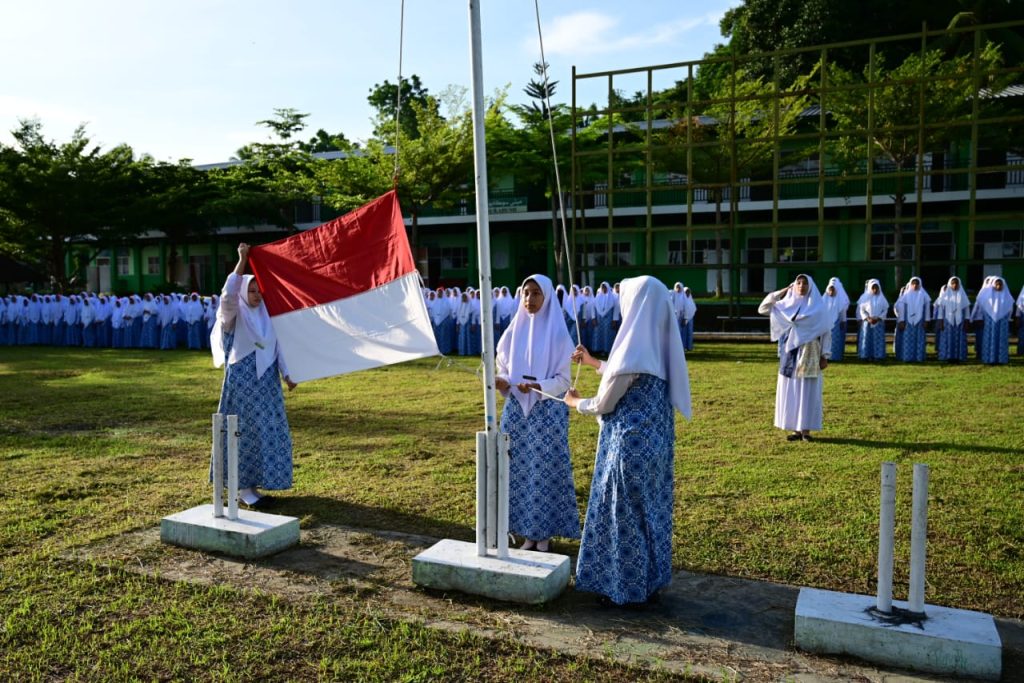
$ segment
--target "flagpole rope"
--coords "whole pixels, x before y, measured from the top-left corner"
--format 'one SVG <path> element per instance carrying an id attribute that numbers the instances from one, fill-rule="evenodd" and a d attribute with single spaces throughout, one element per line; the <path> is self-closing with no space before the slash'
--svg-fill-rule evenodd
<path id="1" fill-rule="evenodd" d="M 405 1 L 401 0 L 400 7 L 400 36 L 399 45 L 398 76 L 395 119 L 396 133 L 394 145 L 395 152 L 394 157 L 393 188 L 397 188 L 400 168 L 399 146 L 401 130 L 400 125 L 401 99 L 402 77 L 402 70 L 404 39 L 404 9 Z"/>
<path id="2" fill-rule="evenodd" d="M 539 7 L 539 0 L 535 0 L 535 12 L 544 84 L 544 97 L 548 123 L 560 217 L 563 242 L 566 256 L 566 265 L 569 281 L 569 294 L 573 310 L 576 327 L 578 344 L 582 344 L 582 337 L 579 318 L 579 310 L 576 303 L 572 258 L 567 233 L 564 202 L 560 177 L 550 95 L 548 72 L 548 65 L 546 61 L 544 48 L 542 26 Z M 571 388 L 576 389 L 583 363 L 578 363 L 576 375 Z"/>

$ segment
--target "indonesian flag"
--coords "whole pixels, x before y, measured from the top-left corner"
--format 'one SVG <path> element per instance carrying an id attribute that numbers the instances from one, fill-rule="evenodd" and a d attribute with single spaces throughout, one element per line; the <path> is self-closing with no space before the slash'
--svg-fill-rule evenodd
<path id="1" fill-rule="evenodd" d="M 396 193 L 392 191 L 358 209 L 311 230 L 250 250 L 249 258 L 292 380 L 301 382 L 439 354 L 409 246 Z"/>

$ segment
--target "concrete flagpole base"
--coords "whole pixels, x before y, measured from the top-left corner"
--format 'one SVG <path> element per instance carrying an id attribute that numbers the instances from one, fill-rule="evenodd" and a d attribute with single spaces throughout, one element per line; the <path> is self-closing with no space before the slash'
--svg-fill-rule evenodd
<path id="1" fill-rule="evenodd" d="M 567 587 L 570 574 L 570 557 L 558 554 L 514 549 L 509 549 L 507 558 L 498 558 L 495 550 L 489 550 L 486 556 L 478 555 L 476 544 L 444 539 L 418 555 L 412 561 L 412 577 L 415 584 L 432 589 L 457 591 L 509 602 L 528 604 L 540 604 L 556 598 Z"/>
<path id="2" fill-rule="evenodd" d="M 259 558 L 276 553 L 298 543 L 300 535 L 298 518 L 249 510 L 238 510 L 237 519 L 233 520 L 223 517 L 215 517 L 213 504 L 203 504 L 161 519 L 161 541 L 173 545 L 249 559 Z"/>
<path id="3" fill-rule="evenodd" d="M 979 612 L 929 605 L 925 606 L 926 619 L 915 622 L 912 616 L 901 623 L 889 623 L 872 615 L 871 611 L 875 606 L 875 597 L 806 588 L 801 588 L 795 611 L 795 643 L 798 648 L 809 652 L 852 655 L 871 662 L 927 672 L 997 681 L 1001 677 L 1002 645 L 992 616 Z M 908 603 L 893 601 L 892 606 L 906 611 Z"/>

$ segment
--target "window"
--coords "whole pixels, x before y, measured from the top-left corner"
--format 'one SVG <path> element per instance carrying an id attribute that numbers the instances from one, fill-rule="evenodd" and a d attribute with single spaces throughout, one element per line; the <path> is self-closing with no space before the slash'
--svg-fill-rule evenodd
<path id="1" fill-rule="evenodd" d="M 671 265 L 681 265 L 685 263 L 686 247 L 686 240 L 669 240 L 668 245 L 668 263 Z"/>
<path id="2" fill-rule="evenodd" d="M 157 275 L 161 274 L 161 260 L 159 256 L 149 256 L 147 259 L 147 275 Z"/>
<path id="3" fill-rule="evenodd" d="M 132 275 L 131 260 L 129 255 L 122 255 L 118 254 L 116 258 L 117 268 L 117 276 L 128 276 Z"/>
<path id="4" fill-rule="evenodd" d="M 944 261 L 956 258 L 954 238 L 952 232 L 936 230 L 936 223 L 922 225 L 921 240 L 921 261 Z M 871 260 L 877 261 L 896 260 L 895 237 L 892 225 L 877 225 L 872 228 L 871 243 Z M 915 258 L 916 236 L 913 226 L 907 226 L 903 229 L 901 250 L 902 254 L 901 260 L 911 260 Z M 1017 231 L 1018 237 L 1021 231 Z"/>
<path id="5" fill-rule="evenodd" d="M 468 265 L 468 247 L 441 247 L 441 266 L 443 270 L 456 269 L 465 269 Z"/>
<path id="6" fill-rule="evenodd" d="M 987 258 L 1020 258 L 1024 252 L 1024 232 L 1020 229 L 1009 229 L 1007 230 L 980 230 L 975 233 L 975 255 Z M 992 246 L 1001 244 L 1001 247 Z"/>
<path id="7" fill-rule="evenodd" d="M 901 239 L 901 255 L 897 255 L 895 244 L 895 234 L 892 225 L 876 225 L 871 227 L 871 251 L 870 258 L 874 261 L 899 260 L 912 260 L 914 256 L 914 233 L 912 229 L 908 231 L 905 227 Z"/>
<path id="8" fill-rule="evenodd" d="M 815 234 L 810 236 L 778 236 L 778 250 L 777 263 L 802 263 L 818 261 L 818 238 Z"/>
<path id="9" fill-rule="evenodd" d="M 577 257 L 580 267 L 598 267 L 612 265 L 633 265 L 632 252 L 632 244 L 628 242 L 612 242 L 610 258 L 607 243 L 601 243 L 589 243 L 577 246 Z"/>
<path id="10" fill-rule="evenodd" d="M 694 263 L 697 264 L 710 263 L 714 261 L 713 255 L 716 249 L 716 239 L 694 239 L 692 243 L 693 247 Z M 730 240 L 724 237 L 721 241 L 722 250 L 728 251 L 730 247 Z M 712 255 L 709 259 L 709 254 Z"/>

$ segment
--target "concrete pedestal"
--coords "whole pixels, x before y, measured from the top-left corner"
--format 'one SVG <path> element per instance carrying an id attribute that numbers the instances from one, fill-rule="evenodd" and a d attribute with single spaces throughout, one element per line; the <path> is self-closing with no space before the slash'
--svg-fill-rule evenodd
<path id="1" fill-rule="evenodd" d="M 414 584 L 440 590 L 453 590 L 515 603 L 538 604 L 554 599 L 566 588 L 570 574 L 570 560 L 567 556 L 550 553 L 510 549 L 508 559 L 498 559 L 493 553 L 485 557 L 477 556 L 477 544 L 445 539 L 417 555 L 412 562 Z"/>
<path id="2" fill-rule="evenodd" d="M 929 605 L 925 606 L 926 619 L 918 623 L 887 624 L 872 617 L 869 612 L 876 604 L 875 597 L 804 588 L 799 593 L 795 615 L 795 641 L 798 648 L 812 652 L 852 655 L 872 662 L 921 671 L 991 680 L 999 680 L 1001 673 L 1002 647 L 993 617 L 983 613 Z M 906 609 L 906 603 L 893 601 L 894 607 Z"/>
<path id="3" fill-rule="evenodd" d="M 298 518 L 239 509 L 237 520 L 230 520 L 225 517 L 213 517 L 213 504 L 206 504 L 163 518 L 161 522 L 161 540 L 166 543 L 248 559 L 258 558 L 278 552 L 298 543 L 300 533 Z"/>

